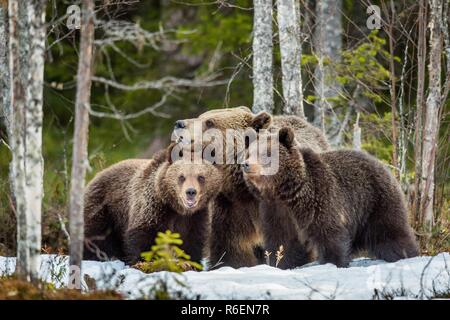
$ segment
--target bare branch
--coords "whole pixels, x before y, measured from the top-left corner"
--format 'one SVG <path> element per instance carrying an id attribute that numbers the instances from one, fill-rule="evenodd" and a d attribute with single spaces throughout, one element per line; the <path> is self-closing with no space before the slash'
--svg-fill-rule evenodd
<path id="1" fill-rule="evenodd" d="M 166 114 L 158 112 L 157 109 L 165 104 L 170 93 L 167 93 L 156 103 L 139 111 L 135 113 L 124 114 L 120 112 L 118 112 L 116 108 L 114 113 L 108 113 L 96 111 L 90 109 L 89 113 L 93 116 L 105 118 L 109 118 L 119 120 L 129 120 L 137 118 L 145 114 L 151 113 L 152 114 L 160 117 L 169 118 L 170 116 Z"/>
<path id="2" fill-rule="evenodd" d="M 126 91 L 146 90 L 151 89 L 163 90 L 164 89 L 171 89 L 185 87 L 197 88 L 218 86 L 227 84 L 229 80 L 213 80 L 216 76 L 211 76 L 203 78 L 193 79 L 186 79 L 178 78 L 170 76 L 164 77 L 158 80 L 150 81 L 141 81 L 134 84 L 129 85 L 120 83 L 106 78 L 97 76 L 93 76 L 92 80 L 96 82 L 105 84 L 114 88 Z"/>

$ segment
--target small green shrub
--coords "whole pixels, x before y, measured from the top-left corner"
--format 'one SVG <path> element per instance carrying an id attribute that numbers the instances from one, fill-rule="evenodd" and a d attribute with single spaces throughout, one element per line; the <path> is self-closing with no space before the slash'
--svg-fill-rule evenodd
<path id="1" fill-rule="evenodd" d="M 167 271 L 179 273 L 190 270 L 202 270 L 202 266 L 198 263 L 191 261 L 190 256 L 183 251 L 180 247 L 183 243 L 179 233 L 172 233 L 169 229 L 165 233 L 159 232 L 155 240 L 155 245 L 152 246 L 150 251 L 142 253 L 141 255 L 145 262 L 136 263 L 135 268 L 147 273 L 162 271 Z"/>

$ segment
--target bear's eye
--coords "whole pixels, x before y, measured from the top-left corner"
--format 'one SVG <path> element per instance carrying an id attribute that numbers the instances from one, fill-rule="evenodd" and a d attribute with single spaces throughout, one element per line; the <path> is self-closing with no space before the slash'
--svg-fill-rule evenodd
<path id="1" fill-rule="evenodd" d="M 204 183 L 205 181 L 205 177 L 203 176 L 198 176 L 198 180 L 200 183 Z"/>
<path id="2" fill-rule="evenodd" d="M 178 177 L 180 183 L 182 183 L 186 180 L 184 176 L 182 174 L 180 177 L 179 175 L 179 179 Z"/>
<path id="3" fill-rule="evenodd" d="M 214 123 L 213 121 L 208 119 L 208 121 L 207 119 L 205 123 L 206 127 L 207 128 L 212 128 L 214 127 Z"/>

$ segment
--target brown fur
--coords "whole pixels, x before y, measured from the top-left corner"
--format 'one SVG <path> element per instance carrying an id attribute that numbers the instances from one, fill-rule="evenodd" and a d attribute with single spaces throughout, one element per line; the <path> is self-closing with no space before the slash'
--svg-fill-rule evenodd
<path id="1" fill-rule="evenodd" d="M 274 219 L 273 224 L 261 224 L 260 209 L 264 209 L 264 202 L 257 199 L 250 191 L 244 181 L 240 164 L 226 164 L 224 165 L 217 165 L 223 173 L 223 179 L 222 192 L 211 202 L 212 220 L 212 231 L 210 245 L 210 262 L 213 266 L 219 262 L 222 262 L 221 266 L 226 265 L 234 267 L 251 266 L 263 261 L 263 249 L 273 250 L 277 246 L 268 239 L 264 239 L 265 229 L 271 229 L 285 219 L 285 214 L 280 210 L 278 218 Z M 318 151 L 326 150 L 330 147 L 321 132 L 300 118 L 293 116 L 277 116 L 273 117 L 266 113 L 255 115 L 246 107 L 212 110 L 204 113 L 195 119 L 182 120 L 183 127 L 190 131 L 192 136 L 193 124 L 195 120 L 201 120 L 203 131 L 212 128 L 218 129 L 224 132 L 227 129 L 244 129 L 249 128 L 274 130 L 281 126 L 289 126 L 295 129 L 296 138 Z M 295 237 L 292 241 L 301 246 L 299 240 Z M 261 214 L 265 214 L 265 210 L 262 210 Z M 289 234 L 294 234 L 294 230 Z"/>
<path id="2" fill-rule="evenodd" d="M 326 138 L 320 130 L 298 116 L 287 115 L 271 116 L 265 112 L 259 114 L 251 121 L 250 126 L 258 131 L 261 129 L 269 129 L 267 130 L 274 133 L 283 127 L 293 128 L 295 137 L 298 143 L 319 153 L 325 151 L 330 150 L 331 148 Z"/>
<path id="3" fill-rule="evenodd" d="M 208 203 L 219 192 L 221 176 L 219 171 L 212 164 L 188 164 L 183 160 L 179 160 L 172 163 L 169 159 L 170 150 L 156 155 L 153 160 L 125 160 L 102 171 L 88 185 L 85 197 L 85 237 L 89 240 L 85 247 L 85 259 L 99 259 L 97 252 L 92 249 L 92 243 L 109 258 L 120 258 L 129 263 L 133 263 L 139 260 L 140 253 L 150 249 L 157 232 L 169 230 L 180 233 L 184 243 L 182 247 L 191 257 L 195 261 L 201 261 L 209 233 L 210 217 L 208 213 Z M 188 208 L 186 190 L 193 187 L 197 192 L 195 198 L 198 204 L 193 208 Z"/>
<path id="4" fill-rule="evenodd" d="M 412 230 L 408 223 L 407 211 L 403 195 L 396 180 L 386 168 L 379 161 L 365 153 L 349 150 L 332 151 L 319 154 L 308 148 L 304 148 L 295 141 L 293 130 L 284 127 L 279 134 L 280 148 L 280 170 L 274 175 L 261 175 L 262 166 L 258 162 L 249 164 L 245 168 L 245 179 L 252 187 L 257 189 L 262 197 L 268 197 L 285 206 L 290 216 L 294 218 L 298 229 L 305 234 L 310 251 L 317 251 L 319 262 L 324 263 L 333 263 L 340 267 L 347 266 L 352 254 L 364 249 L 377 258 L 392 261 L 418 255 L 418 250 Z M 273 230 L 269 237 L 276 237 L 284 231 Z M 299 266 L 293 263 L 287 267 Z"/>

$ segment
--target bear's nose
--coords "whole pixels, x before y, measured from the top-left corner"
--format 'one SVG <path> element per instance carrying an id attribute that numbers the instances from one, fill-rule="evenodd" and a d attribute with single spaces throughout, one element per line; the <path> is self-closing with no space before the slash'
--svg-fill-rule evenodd
<path id="1" fill-rule="evenodd" d="M 182 129 L 186 127 L 186 125 L 184 121 L 182 120 L 177 120 L 175 123 L 175 129 Z"/>
<path id="2" fill-rule="evenodd" d="M 242 165 L 242 167 L 244 171 L 245 172 L 249 172 L 250 170 L 250 163 L 249 165 L 248 161 L 245 161 Z"/>
<path id="3" fill-rule="evenodd" d="M 192 188 L 188 188 L 186 191 L 186 195 L 191 198 L 195 197 L 195 196 L 197 193 L 196 189 Z"/>

